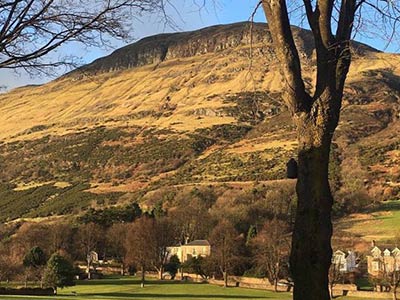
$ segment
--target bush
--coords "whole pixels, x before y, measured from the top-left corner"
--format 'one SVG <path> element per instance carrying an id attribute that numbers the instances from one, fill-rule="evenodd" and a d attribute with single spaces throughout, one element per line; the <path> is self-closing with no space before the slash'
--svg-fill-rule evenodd
<path id="1" fill-rule="evenodd" d="M 165 272 L 169 272 L 171 275 L 171 279 L 174 279 L 178 271 L 181 266 L 181 264 L 177 255 L 174 255 L 170 257 L 169 261 L 165 266 Z"/>

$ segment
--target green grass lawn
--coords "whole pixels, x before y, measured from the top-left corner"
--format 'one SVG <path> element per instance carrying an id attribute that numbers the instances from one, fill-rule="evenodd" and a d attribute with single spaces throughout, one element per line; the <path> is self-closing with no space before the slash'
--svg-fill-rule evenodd
<path id="1" fill-rule="evenodd" d="M 398 200 L 396 201 L 389 201 L 385 202 L 382 206 L 382 211 L 390 212 L 390 214 L 389 214 L 378 216 L 375 218 L 382 221 L 381 225 L 383 230 L 392 230 L 390 231 L 397 230 L 398 232 L 400 225 L 400 201 Z"/>
<path id="2" fill-rule="evenodd" d="M 277 300 L 287 300 L 292 299 L 291 293 L 275 293 L 270 291 L 240 288 L 234 287 L 225 288 L 213 285 L 197 283 L 186 283 L 166 281 L 157 281 L 153 280 L 149 281 L 145 287 L 141 288 L 138 278 L 130 277 L 116 278 L 86 281 L 79 281 L 76 286 L 63 289 L 59 289 L 58 295 L 53 297 L 25 296 L 0 296 L 0 299 L 9 299 L 46 300 L 50 299 L 59 300 L 80 300 L 84 299 L 97 300 L 125 300 L 129 299 L 142 300 L 163 299 L 170 300 L 174 299 L 183 300 L 208 300 L 213 299 L 230 300 L 256 300 L 260 299 Z M 339 300 L 354 300 L 362 298 L 335 298 Z"/>
<path id="3" fill-rule="evenodd" d="M 76 300 L 86 299 L 95 300 L 117 300 L 133 299 L 141 300 L 164 299 L 196 300 L 215 299 L 233 299 L 237 300 L 241 299 L 245 300 L 268 299 L 272 300 L 279 299 L 291 299 L 290 293 L 275 293 L 268 291 L 239 288 L 225 288 L 207 284 L 174 282 L 168 281 L 149 281 L 145 287 L 141 289 L 139 279 L 131 277 L 124 277 L 122 278 L 116 278 L 86 281 L 79 281 L 76 286 L 60 289 L 57 296 L 53 297 L 23 296 L 0 296 L 0 299 L 35 299 L 40 300 L 49 299 L 61 300 L 65 299 Z"/>
<path id="4" fill-rule="evenodd" d="M 392 239 L 400 233 L 400 200 L 385 201 L 374 211 L 354 215 L 341 221 L 337 224 L 338 228 L 348 231 L 368 241 L 376 240 L 377 241 L 387 241 Z"/>

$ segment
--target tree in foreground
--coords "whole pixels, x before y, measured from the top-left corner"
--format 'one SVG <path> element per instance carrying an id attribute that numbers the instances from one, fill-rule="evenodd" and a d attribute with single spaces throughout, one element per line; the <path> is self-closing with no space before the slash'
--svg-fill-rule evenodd
<path id="1" fill-rule="evenodd" d="M 59 254 L 55 253 L 50 258 L 48 262 L 45 270 L 44 277 L 43 281 L 45 286 L 53 288 L 56 295 L 57 291 L 57 288 L 62 288 L 68 286 L 74 286 L 74 277 L 75 273 L 72 265 L 69 261 Z"/>
<path id="2" fill-rule="evenodd" d="M 298 201 L 292 244 L 290 262 L 291 272 L 295 283 L 294 292 L 294 300 L 322 300 L 330 298 L 328 288 L 328 275 L 332 253 L 331 244 L 332 228 L 331 215 L 333 200 L 328 180 L 328 168 L 330 151 L 333 134 L 338 124 L 345 82 L 351 61 L 350 39 L 357 24 L 365 24 L 371 28 L 375 22 L 368 23 L 368 18 L 379 23 L 375 28 L 389 29 L 388 36 L 390 40 L 395 36 L 399 13 L 398 1 L 354 0 L 300 0 L 296 1 L 276 0 L 261 0 L 261 4 L 265 13 L 272 38 L 276 56 L 280 64 L 284 83 L 284 94 L 283 98 L 291 113 L 293 121 L 297 129 L 298 151 L 298 176 L 296 189 Z M 294 40 L 290 22 L 290 10 L 295 7 L 304 14 L 313 35 L 315 44 L 316 62 L 315 84 L 311 92 L 307 89 L 303 80 L 301 62 Z"/>
<path id="3" fill-rule="evenodd" d="M 166 2 L 159 0 L 104 0 L 92 1 L 70 0 L 20 0 L 14 1 L 0 0 L 0 68 L 25 68 L 29 73 L 33 69 L 42 69 L 51 66 L 56 66 L 70 62 L 70 58 L 66 57 L 53 61 L 45 58 L 48 54 L 67 42 L 77 42 L 82 43 L 86 46 L 103 46 L 109 38 L 127 39 L 132 30 L 131 25 L 132 19 L 136 18 L 145 13 L 164 12 Z"/>

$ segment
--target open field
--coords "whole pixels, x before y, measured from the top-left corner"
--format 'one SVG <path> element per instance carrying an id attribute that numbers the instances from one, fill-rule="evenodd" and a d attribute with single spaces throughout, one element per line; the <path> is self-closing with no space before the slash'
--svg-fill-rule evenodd
<path id="1" fill-rule="evenodd" d="M 71 299 L 80 300 L 86 299 L 95 300 L 117 300 L 133 299 L 142 300 L 165 299 L 197 300 L 214 299 L 219 299 L 252 300 L 259 299 L 280 300 L 278 299 L 287 300 L 292 299 L 291 294 L 282 292 L 276 293 L 270 291 L 240 288 L 225 288 L 213 285 L 197 283 L 185 283 L 166 281 L 149 281 L 145 287 L 141 288 L 138 279 L 131 277 L 126 277 L 122 278 L 117 278 L 87 281 L 80 281 L 76 286 L 63 289 L 60 289 L 58 295 L 50 299 L 59 300 Z M 0 299 L 25 299 L 48 300 L 50 297 L 26 296 L 0 296 Z M 363 298 L 356 298 L 344 297 L 335 299 L 342 300 L 354 300 Z"/>
<path id="2" fill-rule="evenodd" d="M 354 214 L 347 217 L 338 224 L 339 228 L 349 232 L 369 242 L 373 240 L 380 241 L 384 241 L 392 239 L 400 235 L 400 200 L 386 201 L 378 210 L 368 213 L 364 213 Z"/>

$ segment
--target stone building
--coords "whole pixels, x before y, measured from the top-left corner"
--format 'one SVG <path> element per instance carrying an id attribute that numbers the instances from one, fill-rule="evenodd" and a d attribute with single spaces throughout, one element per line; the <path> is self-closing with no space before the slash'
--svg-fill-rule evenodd
<path id="1" fill-rule="evenodd" d="M 179 259 L 181 263 L 182 263 L 188 260 L 192 257 L 205 257 L 210 255 L 211 253 L 211 247 L 208 241 L 206 240 L 195 240 L 184 245 L 168 247 L 169 255 L 169 256 L 176 255 Z"/>

